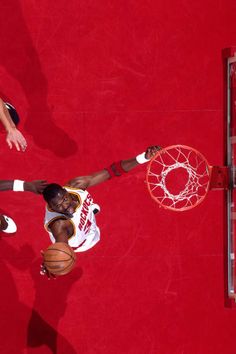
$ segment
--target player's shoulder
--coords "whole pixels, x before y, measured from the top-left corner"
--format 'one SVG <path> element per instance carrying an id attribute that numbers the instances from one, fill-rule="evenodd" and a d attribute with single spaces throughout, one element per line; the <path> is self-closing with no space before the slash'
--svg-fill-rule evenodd
<path id="1" fill-rule="evenodd" d="M 64 185 L 63 188 L 67 189 L 65 190 L 79 191 L 84 191 L 82 189 L 70 186 L 71 185 Z"/>
<path id="2" fill-rule="evenodd" d="M 51 219 L 48 223 L 48 225 L 47 223 L 48 228 L 52 228 L 54 225 L 61 226 L 65 225 L 71 222 L 70 221 L 69 219 L 64 216 L 61 215 Z"/>
<path id="3" fill-rule="evenodd" d="M 81 195 L 86 195 L 89 193 L 87 192 L 89 191 L 85 190 L 82 189 L 69 186 L 63 186 L 63 188 L 65 188 L 69 193 Z"/>

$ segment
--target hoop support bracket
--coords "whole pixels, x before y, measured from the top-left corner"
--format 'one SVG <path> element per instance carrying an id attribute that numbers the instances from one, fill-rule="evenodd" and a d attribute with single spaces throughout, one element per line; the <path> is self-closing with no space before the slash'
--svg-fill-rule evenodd
<path id="1" fill-rule="evenodd" d="M 211 176 L 210 181 L 209 190 L 217 190 L 221 189 L 228 190 L 230 186 L 230 178 L 229 167 L 227 166 L 211 166 Z"/>

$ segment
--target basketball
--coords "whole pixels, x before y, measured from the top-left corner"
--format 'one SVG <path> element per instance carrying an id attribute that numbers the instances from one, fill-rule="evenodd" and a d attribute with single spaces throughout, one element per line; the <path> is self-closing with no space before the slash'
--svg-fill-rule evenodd
<path id="1" fill-rule="evenodd" d="M 49 272 L 55 275 L 64 275 L 69 273 L 73 268 L 75 264 L 76 258 L 75 254 L 72 248 L 67 244 L 63 242 L 56 242 L 48 247 L 43 253 L 44 265 L 48 271 Z"/>

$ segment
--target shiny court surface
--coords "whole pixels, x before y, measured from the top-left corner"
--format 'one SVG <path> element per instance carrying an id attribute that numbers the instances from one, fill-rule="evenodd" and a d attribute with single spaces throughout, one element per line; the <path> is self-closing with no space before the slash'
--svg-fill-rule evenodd
<path id="1" fill-rule="evenodd" d="M 20 127 L 27 138 L 29 147 L 25 153 L 10 152 L 1 133 L 1 179 L 17 178 L 29 180 L 45 178 L 50 182 L 62 183 L 75 176 L 97 171 L 117 160 L 133 157 L 152 144 L 165 145 L 182 144 L 194 147 L 204 155 L 211 165 L 223 165 L 225 160 L 223 71 L 222 49 L 236 44 L 235 23 L 236 6 L 234 0 L 218 1 L 209 0 L 192 3 L 188 1 L 86 1 L 22 1 L 11 0 L 1 5 L 0 18 L 0 96 L 15 105 L 21 117 Z M 43 228 L 44 203 L 41 197 L 26 193 L 1 192 L 1 210 L 14 218 L 18 226 L 18 233 L 12 238 L 2 238 L 0 246 L 1 278 L 0 307 L 1 314 L 0 327 L 1 331 L 0 352 L 6 354 L 36 353 L 81 354 L 211 354 L 215 353 L 234 354 L 236 350 L 235 328 L 236 324 L 236 309 L 227 302 L 225 254 L 226 249 L 225 196 L 223 191 L 212 191 L 198 207 L 181 214 L 161 209 L 150 197 L 145 182 L 146 166 L 141 166 L 121 179 L 114 179 L 102 185 L 91 188 L 90 192 L 101 207 L 97 220 L 101 230 L 101 242 L 94 248 L 79 256 L 76 269 L 66 277 L 51 282 L 39 275 L 40 251 L 49 245 L 49 239 Z"/>

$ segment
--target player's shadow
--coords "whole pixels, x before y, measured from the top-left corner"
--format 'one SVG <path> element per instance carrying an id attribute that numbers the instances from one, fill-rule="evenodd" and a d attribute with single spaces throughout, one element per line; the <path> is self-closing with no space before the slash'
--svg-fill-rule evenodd
<path id="1" fill-rule="evenodd" d="M 21 302 L 19 296 L 17 288 L 12 274 L 9 265 L 13 263 L 15 267 L 21 266 L 19 261 L 21 257 L 17 251 L 13 248 L 2 238 L 0 241 L 0 257 L 1 279 L 0 304 L 0 334 L 1 332 L 0 349 L 0 353 L 23 354 L 25 343 L 25 335 L 26 337 L 25 328 L 21 325 L 26 322 L 30 314 L 30 308 Z"/>
<path id="2" fill-rule="evenodd" d="M 46 276 L 42 276 L 39 272 L 42 259 L 38 258 L 33 263 L 31 267 L 31 273 L 35 288 L 35 299 L 28 327 L 27 340 L 28 348 L 33 348 L 47 346 L 51 350 L 53 354 L 63 353 L 72 354 L 76 354 L 77 352 L 65 338 L 61 334 L 57 332 L 57 327 L 60 320 L 63 316 L 66 310 L 67 300 L 70 290 L 73 285 L 82 275 L 82 268 L 75 268 L 70 274 L 55 279 L 48 280 Z"/>
<path id="3" fill-rule="evenodd" d="M 66 304 L 66 298 L 73 283 L 80 277 L 82 273 L 80 269 L 75 269 L 72 277 L 65 277 L 65 282 L 60 282 L 54 281 L 51 283 L 39 274 L 40 259 L 35 260 L 35 254 L 31 246 L 25 245 L 18 249 L 11 246 L 11 241 L 4 236 L 0 240 L 0 253 L 1 281 L 2 285 L 0 295 L 0 331 L 1 335 L 0 348 L 0 353 L 23 354 L 27 337 L 27 351 L 34 353 L 35 347 L 42 351 L 46 346 L 53 354 L 63 353 L 76 354 L 76 351 L 63 335 L 57 332 L 58 322 L 65 312 Z M 30 268 L 32 277 L 35 284 L 36 295 L 33 309 L 31 309 L 20 301 L 19 295 L 14 280 L 14 272 L 10 273 L 13 266 L 18 271 L 25 271 Z M 26 283 L 28 281 L 26 276 Z"/>
<path id="4" fill-rule="evenodd" d="M 39 58 L 23 16 L 20 1 L 16 0 L 10 0 L 1 5 L 0 18 L 0 29 L 1 33 L 0 50 L 0 66 L 4 67 L 11 77 L 18 81 L 22 88 L 28 103 L 29 109 L 25 123 L 25 129 L 33 138 L 36 145 L 41 148 L 50 150 L 56 155 L 62 157 L 67 157 L 76 153 L 77 149 L 77 145 L 75 141 L 53 121 L 52 114 L 53 108 L 49 106 L 47 101 L 48 89 L 48 84 L 46 76 L 43 71 Z M 0 92 L 5 100 L 4 92 Z M 10 103 L 14 104 L 10 98 Z M 3 86 L 7 85 L 6 81 Z"/>

